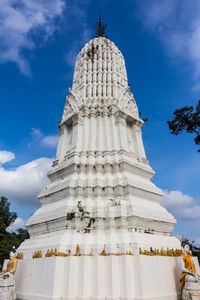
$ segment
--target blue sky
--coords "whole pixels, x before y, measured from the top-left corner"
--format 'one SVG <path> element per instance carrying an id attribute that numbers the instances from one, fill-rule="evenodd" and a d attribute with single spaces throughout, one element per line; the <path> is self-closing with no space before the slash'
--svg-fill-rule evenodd
<path id="1" fill-rule="evenodd" d="M 143 128 L 143 138 L 148 160 L 156 173 L 154 182 L 166 192 L 163 203 L 178 220 L 174 233 L 179 236 L 184 235 L 200 244 L 200 155 L 191 135 L 171 136 L 166 122 L 173 118 L 173 110 L 186 105 L 196 105 L 200 95 L 200 0 L 124 0 L 91 1 L 39 0 L 2 0 L 0 4 L 0 98 L 0 195 L 6 195 L 12 203 L 12 209 L 17 211 L 19 217 L 16 226 L 22 225 L 39 205 L 36 195 L 48 181 L 46 175 L 56 152 L 58 130 L 57 125 L 60 121 L 67 93 L 72 84 L 74 62 L 79 51 L 95 34 L 93 26 L 98 18 L 99 7 L 101 7 L 103 20 L 108 23 L 107 36 L 118 46 L 125 58 L 129 83 L 142 116 L 149 119 Z"/>

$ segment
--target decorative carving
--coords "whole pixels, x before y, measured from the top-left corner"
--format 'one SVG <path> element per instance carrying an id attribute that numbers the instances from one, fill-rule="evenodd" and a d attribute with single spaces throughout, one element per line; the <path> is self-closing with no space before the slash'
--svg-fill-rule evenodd
<path id="1" fill-rule="evenodd" d="M 19 259 L 23 259 L 23 252 L 18 252 L 16 258 Z"/>
<path id="2" fill-rule="evenodd" d="M 34 259 L 38 258 L 42 258 L 42 251 L 40 250 L 37 251 L 36 250 L 32 258 Z"/>
<path id="3" fill-rule="evenodd" d="M 175 249 L 175 251 L 172 247 L 172 249 L 167 248 L 167 250 L 163 250 L 163 248 L 160 249 L 162 250 L 156 249 L 153 250 L 151 246 L 150 250 L 151 251 L 147 250 L 142 251 L 141 247 L 140 249 L 139 247 L 139 254 L 142 255 L 148 255 L 165 256 L 173 256 L 178 257 L 176 256 L 181 256 L 182 252 L 183 251 L 179 249 Z"/>
<path id="4" fill-rule="evenodd" d="M 101 13 L 99 13 L 99 23 L 98 21 L 95 25 L 96 33 L 97 37 L 104 36 L 105 34 L 105 30 L 107 26 L 107 24 L 103 23 L 102 24 L 101 17 Z"/>
<path id="5" fill-rule="evenodd" d="M 121 94 L 117 100 L 117 104 L 119 108 L 128 114 L 137 118 L 139 118 L 139 115 L 137 106 L 132 93 L 130 92 L 129 88 L 126 88 Z"/>
<path id="6" fill-rule="evenodd" d="M 80 256 L 80 248 L 78 243 L 76 247 L 76 252 L 75 256 Z"/>
<path id="7" fill-rule="evenodd" d="M 129 255 L 133 255 L 133 252 L 129 251 L 131 250 L 124 252 L 106 252 L 106 250 L 104 249 L 98 254 L 96 255 L 103 256 L 118 256 Z M 45 253 L 45 257 L 57 256 L 61 256 L 66 257 L 71 256 L 71 249 L 70 251 L 69 249 L 67 253 L 62 252 L 58 252 L 57 248 L 54 249 L 56 250 L 51 249 L 51 252 L 48 248 L 46 255 Z M 93 256 L 92 249 L 89 254 L 84 254 L 80 252 L 80 247 L 78 243 L 76 246 L 75 254 L 72 255 L 73 256 Z"/>
<path id="8" fill-rule="evenodd" d="M 119 96 L 122 90 L 128 86 L 127 81 L 127 77 L 125 65 L 124 58 L 119 50 L 116 45 L 104 36 L 99 36 L 99 37 L 89 42 L 85 46 L 80 52 L 77 58 L 73 81 L 73 86 L 72 90 L 76 92 L 76 94 L 83 98 L 83 99 L 91 101 L 92 98 L 99 99 L 111 99 L 115 98 Z"/>
<path id="9" fill-rule="evenodd" d="M 94 56 L 97 52 L 98 50 L 98 46 L 99 45 L 95 46 L 94 45 L 92 42 L 91 47 L 92 48 L 88 49 L 87 54 L 88 58 L 92 60 L 93 63 L 94 60 Z"/>
<path id="10" fill-rule="evenodd" d="M 73 111 L 73 109 L 70 102 L 69 101 L 69 95 L 66 100 L 66 104 L 65 105 L 63 114 L 62 119 L 63 120 L 67 118 L 69 114 L 70 115 Z"/>
<path id="11" fill-rule="evenodd" d="M 101 256 L 121 256 L 128 255 L 132 255 L 134 254 L 130 251 L 116 253 L 110 252 L 107 253 L 104 248 L 99 254 Z"/>
<path id="12" fill-rule="evenodd" d="M 76 95 L 75 92 L 70 89 L 69 90 L 69 94 L 66 98 L 66 103 L 65 105 L 63 114 L 62 118 L 63 122 L 68 116 L 74 112 L 77 112 L 81 103 L 83 103 L 79 100 L 78 100 Z"/>

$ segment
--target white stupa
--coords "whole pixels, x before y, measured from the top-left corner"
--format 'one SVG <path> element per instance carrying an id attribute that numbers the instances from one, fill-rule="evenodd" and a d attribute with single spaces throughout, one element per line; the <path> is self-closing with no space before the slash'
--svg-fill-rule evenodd
<path id="1" fill-rule="evenodd" d="M 84 269 L 81 260 L 91 260 L 87 264 L 93 264 L 92 275 L 100 260 L 104 259 L 105 268 L 101 276 L 109 271 L 109 278 L 115 278 L 117 269 L 111 267 L 110 262 L 113 258 L 98 256 L 104 249 L 106 253 L 131 253 L 135 255 L 126 258 L 116 257 L 114 259 L 121 261 L 123 269 L 129 268 L 127 261 L 124 265 L 120 259 L 131 259 L 136 260 L 140 248 L 148 250 L 152 248 L 180 248 L 180 242 L 171 234 L 177 220 L 160 204 L 164 193 L 151 180 L 155 173 L 150 166 L 145 154 L 142 138 L 141 128 L 144 122 L 139 115 L 137 106 L 128 84 L 127 75 L 124 58 L 115 44 L 107 38 L 100 34 L 84 46 L 78 55 L 75 66 L 73 84 L 66 99 L 62 120 L 58 125 L 60 132 L 56 158 L 52 169 L 47 176 L 51 181 L 38 196 L 41 206 L 27 222 L 27 227 L 30 234 L 30 239 L 25 241 L 18 250 L 24 253 L 24 265 L 26 259 L 31 261 L 34 252 L 41 249 L 44 255 L 48 249 L 55 248 L 59 251 L 75 253 L 78 243 L 82 254 L 92 253 L 93 257 L 84 256 L 67 258 L 59 257 L 34 260 L 34 266 L 46 260 L 50 264 L 51 259 L 61 259 L 71 261 L 71 267 L 66 271 L 61 271 L 63 277 L 74 285 L 79 279 L 72 271 L 76 265 L 77 275 L 81 273 L 83 277 L 90 273 L 89 269 Z M 131 298 L 129 294 L 135 296 L 125 275 L 120 275 L 126 279 L 126 283 L 118 294 L 109 292 L 104 288 L 105 292 L 89 292 L 89 288 L 85 286 L 87 293 L 78 291 L 78 287 L 74 288 L 74 292 L 61 292 L 63 299 L 177 299 L 175 298 Z M 19 299 L 55 299 L 37 296 L 22 298 L 29 294 L 27 290 L 23 295 L 23 287 L 19 285 Z M 48 281 L 55 285 L 55 276 L 51 280 L 47 271 Z M 40 295 L 41 293 L 31 291 L 32 295 Z M 75 263 L 72 268 L 72 259 Z"/>

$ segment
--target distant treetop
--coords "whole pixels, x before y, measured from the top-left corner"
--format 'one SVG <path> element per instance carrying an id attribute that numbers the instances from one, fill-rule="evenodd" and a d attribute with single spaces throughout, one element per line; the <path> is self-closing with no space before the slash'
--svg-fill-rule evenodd
<path id="1" fill-rule="evenodd" d="M 200 145 L 200 100 L 199 100 L 195 110 L 193 106 L 186 106 L 182 108 L 178 109 L 174 111 L 174 119 L 171 121 L 167 121 L 170 131 L 171 134 L 178 135 L 184 131 L 184 129 L 187 133 L 191 133 L 195 134 L 195 136 L 194 141 L 196 145 Z M 200 149 L 197 151 L 200 152 Z"/>

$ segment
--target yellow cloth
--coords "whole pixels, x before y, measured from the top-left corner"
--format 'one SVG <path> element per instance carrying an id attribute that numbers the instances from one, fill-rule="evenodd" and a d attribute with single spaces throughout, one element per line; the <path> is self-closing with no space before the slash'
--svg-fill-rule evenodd
<path id="1" fill-rule="evenodd" d="M 190 254 L 182 253 L 182 258 L 185 264 L 185 268 L 194 273 L 197 275 L 196 269 L 194 263 Z M 185 276 L 188 275 L 193 275 L 185 272 L 183 272 L 180 276 L 180 284 L 181 294 L 184 286 L 185 280 Z"/>
<path id="2" fill-rule="evenodd" d="M 7 272 L 12 273 L 10 274 L 14 274 L 16 271 L 18 261 L 17 258 L 11 258 L 8 263 L 7 266 Z"/>

